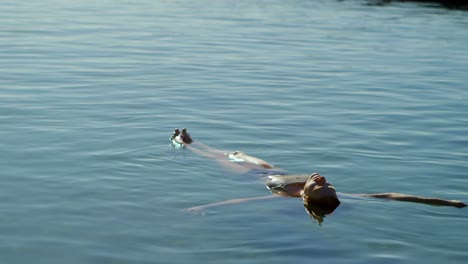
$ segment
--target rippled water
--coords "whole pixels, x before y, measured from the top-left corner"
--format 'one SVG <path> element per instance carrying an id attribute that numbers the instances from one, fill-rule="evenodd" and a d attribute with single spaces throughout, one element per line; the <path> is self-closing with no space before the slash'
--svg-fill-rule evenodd
<path id="1" fill-rule="evenodd" d="M 168 138 L 175 127 L 187 127 L 195 139 L 220 149 L 240 150 L 262 158 L 293 173 L 321 172 L 343 193 L 400 192 L 468 201 L 468 91 L 467 12 L 423 4 L 392 2 L 384 6 L 365 1 L 47 1 L 4 2 L 0 7 L 0 161 L 2 190 L 0 194 L 0 257 L 3 263 L 293 263 L 315 262 L 336 263 L 464 263 L 468 262 L 467 210 L 367 199 L 343 197 L 341 206 L 320 226 L 308 217 L 299 199 L 278 199 L 214 208 L 194 217 L 180 212 L 188 207 L 230 199 L 267 195 L 267 191 L 260 181 L 224 171 L 214 162 L 186 151 L 176 151 L 170 148 Z"/>

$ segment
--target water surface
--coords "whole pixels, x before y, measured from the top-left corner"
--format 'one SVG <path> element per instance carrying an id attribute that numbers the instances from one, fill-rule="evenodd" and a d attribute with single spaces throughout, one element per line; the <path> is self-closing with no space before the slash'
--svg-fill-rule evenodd
<path id="1" fill-rule="evenodd" d="M 9 2 L 0 6 L 0 154 L 1 178 L 0 256 L 4 263 L 292 263 L 315 262 L 338 263 L 464 263 L 468 260 L 466 230 L 467 210 L 406 203 L 344 197 L 341 206 L 320 226 L 308 217 L 299 199 L 279 199 L 209 209 L 204 215 L 192 216 L 181 213 L 184 208 L 228 199 L 268 195 L 261 182 L 224 171 L 214 162 L 186 151 L 176 151 L 170 148 L 168 138 L 175 127 L 187 127 L 195 139 L 222 150 L 240 150 L 259 157 L 293 173 L 320 172 L 342 192 L 398 192 L 468 201 L 468 116 L 467 68 L 468 18 L 466 12 L 417 3 L 392 2 L 387 5 L 371 5 L 365 1 L 66 1 L 47 1 Z"/>

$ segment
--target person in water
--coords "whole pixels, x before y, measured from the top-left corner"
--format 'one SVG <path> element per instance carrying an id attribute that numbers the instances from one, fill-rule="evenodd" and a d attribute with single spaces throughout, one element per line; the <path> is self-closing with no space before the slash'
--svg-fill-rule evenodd
<path id="1" fill-rule="evenodd" d="M 266 187 L 274 194 L 281 196 L 302 198 L 304 206 L 309 215 L 320 223 L 322 223 L 325 216 L 333 213 L 340 204 L 335 187 L 326 181 L 326 178 L 317 173 L 309 174 L 290 174 L 283 170 L 261 159 L 251 156 L 239 151 L 229 153 L 215 149 L 199 142 L 195 142 L 185 128 L 181 131 L 176 128 L 170 140 L 176 148 L 185 148 L 197 154 L 214 159 L 223 165 L 238 173 L 244 173 L 255 174 L 266 178 Z M 468 206 L 460 201 L 409 195 L 397 193 L 378 193 L 376 194 L 348 194 L 356 196 L 380 198 L 442 206 L 451 206 L 461 208 Z M 228 204 L 239 203 L 253 200 L 268 199 L 276 196 L 270 195 L 269 196 L 235 199 L 225 201 L 206 205 L 198 206 L 186 209 L 186 212 L 195 214 L 201 212 L 205 209 L 210 207 Z"/>

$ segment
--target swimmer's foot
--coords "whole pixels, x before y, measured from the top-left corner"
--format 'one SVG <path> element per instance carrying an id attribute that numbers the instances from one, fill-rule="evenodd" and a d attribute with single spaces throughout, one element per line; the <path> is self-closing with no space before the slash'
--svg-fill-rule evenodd
<path id="1" fill-rule="evenodd" d="M 173 140 L 180 135 L 180 133 L 179 129 L 176 128 L 173 133 L 173 134 L 170 139 L 171 140 Z"/>
<path id="2" fill-rule="evenodd" d="M 181 133 L 181 135 L 182 139 L 185 144 L 189 144 L 193 142 L 193 141 L 190 136 L 190 134 L 188 134 L 186 128 L 184 128 Z"/>
<path id="3" fill-rule="evenodd" d="M 175 148 L 183 148 L 184 145 L 192 143 L 193 141 L 185 128 L 180 133 L 179 129 L 176 128 L 173 133 L 173 134 L 170 139 Z"/>

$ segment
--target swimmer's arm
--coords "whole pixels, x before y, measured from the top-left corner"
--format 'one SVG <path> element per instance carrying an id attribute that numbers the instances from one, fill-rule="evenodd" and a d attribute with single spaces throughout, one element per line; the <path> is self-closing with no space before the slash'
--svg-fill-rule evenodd
<path id="1" fill-rule="evenodd" d="M 410 202 L 419 203 L 430 205 L 447 206 L 451 206 L 459 208 L 462 208 L 468 205 L 460 201 L 454 200 L 447 200 L 436 198 L 416 196 L 404 194 L 396 193 L 379 193 L 377 194 L 358 194 L 358 196 L 367 197 L 379 198 Z"/>
<path id="2" fill-rule="evenodd" d="M 253 197 L 246 198 L 232 199 L 220 202 L 205 205 L 197 206 L 189 208 L 183 210 L 183 212 L 190 214 L 202 214 L 205 209 L 218 206 L 233 204 L 237 204 L 256 200 L 263 200 L 275 198 L 280 196 L 272 195 L 267 196 Z"/>

